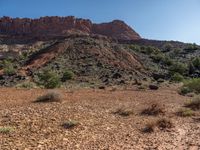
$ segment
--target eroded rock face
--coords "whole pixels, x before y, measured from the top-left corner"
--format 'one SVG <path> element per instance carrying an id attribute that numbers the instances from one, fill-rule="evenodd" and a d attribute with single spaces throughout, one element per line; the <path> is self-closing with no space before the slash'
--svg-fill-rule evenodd
<path id="1" fill-rule="evenodd" d="M 60 17 L 54 16 L 56 17 L 42 17 L 38 19 L 20 18 L 14 18 L 6 17 L 0 18 L 0 34 L 6 35 L 17 36 L 24 36 L 22 37 L 31 36 L 60 36 L 67 35 L 72 32 L 74 32 L 82 34 L 98 34 L 107 36 L 115 39 L 122 40 L 132 40 L 141 39 L 139 35 L 130 27 L 122 21 L 116 20 L 110 23 L 94 24 L 89 20 L 85 19 L 78 19 L 72 16 L 66 17 Z"/>

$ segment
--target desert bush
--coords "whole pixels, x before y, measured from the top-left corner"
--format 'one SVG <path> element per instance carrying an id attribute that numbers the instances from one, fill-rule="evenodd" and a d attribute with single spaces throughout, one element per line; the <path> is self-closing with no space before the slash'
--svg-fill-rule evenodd
<path id="1" fill-rule="evenodd" d="M 59 78 L 58 74 L 50 70 L 45 70 L 44 72 L 38 75 L 40 83 L 38 84 L 45 86 L 43 87 L 51 89 L 56 88 L 61 86 L 60 78 Z"/>
<path id="2" fill-rule="evenodd" d="M 164 56 L 163 60 L 161 60 L 163 64 L 169 66 L 173 64 L 173 60 L 168 56 Z"/>
<path id="3" fill-rule="evenodd" d="M 170 67 L 169 70 L 172 75 L 176 73 L 182 74 L 183 75 L 187 73 L 188 72 L 188 68 L 187 65 L 184 64 L 179 62 L 175 62 L 177 63 L 173 63 Z"/>
<path id="4" fill-rule="evenodd" d="M 157 63 L 162 61 L 164 59 L 164 55 L 161 53 L 157 53 L 159 54 L 153 54 L 150 56 L 153 60 L 153 61 Z"/>
<path id="5" fill-rule="evenodd" d="M 185 79 L 184 84 L 181 88 L 181 92 L 182 94 L 186 94 L 192 92 L 196 93 L 200 93 L 200 78 L 195 78 L 187 80 L 186 81 Z"/>
<path id="6" fill-rule="evenodd" d="M 56 91 L 50 91 L 48 92 L 44 95 L 38 97 L 35 102 L 60 102 L 62 98 L 62 97 L 61 93 L 60 93 Z"/>
<path id="7" fill-rule="evenodd" d="M 197 57 L 192 59 L 192 63 L 195 68 L 200 69 L 200 57 Z"/>
<path id="8" fill-rule="evenodd" d="M 188 94 L 189 93 L 193 92 L 190 88 L 186 87 L 181 87 L 179 93 L 179 94 L 184 95 Z"/>
<path id="9" fill-rule="evenodd" d="M 114 112 L 114 114 L 115 114 L 126 117 L 127 116 L 129 116 L 133 114 L 133 111 L 129 109 L 121 108 Z"/>
<path id="10" fill-rule="evenodd" d="M 164 51 L 171 51 L 173 49 L 173 45 L 169 43 L 167 43 L 162 47 L 164 47 Z"/>
<path id="11" fill-rule="evenodd" d="M 14 131 L 14 128 L 10 127 L 0 127 L 0 133 L 5 134 L 6 134 L 10 133 Z"/>
<path id="12" fill-rule="evenodd" d="M 151 104 L 148 108 L 146 108 L 143 110 L 142 110 L 141 114 L 144 115 L 155 115 L 155 116 L 160 114 L 164 114 L 164 107 L 157 103 L 155 103 Z"/>
<path id="13" fill-rule="evenodd" d="M 140 50 L 140 46 L 138 45 L 130 45 L 130 47 L 129 48 L 134 51 L 139 52 Z"/>
<path id="14" fill-rule="evenodd" d="M 166 118 L 161 118 L 157 120 L 153 120 L 149 122 L 148 122 L 142 130 L 142 132 L 146 133 L 150 133 L 155 131 L 156 128 L 162 130 L 173 128 L 173 124 L 172 121 Z"/>
<path id="15" fill-rule="evenodd" d="M 161 119 L 157 120 L 156 124 L 160 130 L 168 129 L 173 127 L 173 123 L 171 122 L 172 121 L 166 118 L 159 118 Z"/>
<path id="16" fill-rule="evenodd" d="M 190 51 L 194 51 L 198 49 L 199 48 L 197 44 L 193 43 L 194 44 L 188 44 L 188 45 L 185 49 L 185 50 Z"/>
<path id="17" fill-rule="evenodd" d="M 62 79 L 60 79 L 64 82 L 67 82 L 65 81 L 69 80 L 73 79 L 74 75 L 74 73 L 72 71 L 68 70 L 66 70 L 63 74 Z"/>
<path id="18" fill-rule="evenodd" d="M 20 84 L 19 84 L 15 87 L 19 88 L 23 88 L 27 89 L 36 88 L 36 84 L 33 82 L 25 82 Z"/>
<path id="19" fill-rule="evenodd" d="M 171 81 L 176 82 L 181 82 L 185 79 L 184 78 L 181 74 L 177 73 L 176 72 L 173 76 L 172 74 Z"/>
<path id="20" fill-rule="evenodd" d="M 187 117 L 194 116 L 195 112 L 194 114 L 194 111 L 189 108 L 184 108 L 180 109 L 177 113 L 177 115 L 183 117 Z"/>
<path id="21" fill-rule="evenodd" d="M 74 120 L 70 120 L 62 124 L 62 127 L 66 129 L 68 129 L 73 128 L 79 124 L 80 123 Z"/>
<path id="22" fill-rule="evenodd" d="M 148 122 L 142 130 L 142 132 L 146 133 L 150 133 L 154 132 L 155 128 L 156 128 L 156 124 L 155 121 L 150 121 L 152 122 Z"/>
<path id="23" fill-rule="evenodd" d="M 195 97 L 190 101 L 185 104 L 185 107 L 191 108 L 193 110 L 200 110 L 200 96 L 197 96 Z"/>
<path id="24" fill-rule="evenodd" d="M 5 61 L 4 60 L 3 65 L 4 74 L 8 75 L 12 75 L 16 73 L 16 69 L 14 67 L 13 63 L 9 61 Z"/>

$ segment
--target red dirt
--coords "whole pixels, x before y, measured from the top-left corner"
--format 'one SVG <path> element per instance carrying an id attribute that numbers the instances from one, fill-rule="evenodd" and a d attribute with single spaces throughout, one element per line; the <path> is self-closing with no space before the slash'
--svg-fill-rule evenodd
<path id="1" fill-rule="evenodd" d="M 162 88 L 157 91 L 139 91 L 132 89 L 120 90 L 112 91 L 108 89 L 104 90 L 84 89 L 71 91 L 62 89 L 57 90 L 64 94 L 63 102 L 59 103 L 32 103 L 36 98 L 46 92 L 46 90 L 38 89 L 24 90 L 26 89 L 2 88 L 0 90 L 0 127 L 5 126 L 3 127 L 9 126 L 14 128 L 13 132 L 6 134 L 0 133 L 0 149 L 6 150 L 7 149 L 38 149 L 58 149 L 62 150 L 73 149 L 111 149 L 119 150 L 124 149 L 131 149 L 135 150 L 142 149 L 174 150 L 183 149 L 196 149 L 200 148 L 200 125 L 197 121 L 199 116 L 184 118 L 176 116 L 175 113 L 184 103 L 189 98 L 178 95 L 174 86 L 170 88 Z M 172 121 L 175 127 L 169 130 L 164 131 L 156 130 L 155 132 L 147 134 L 140 132 L 149 121 L 155 120 L 161 117 L 170 118 Z M 151 104 L 153 102 L 158 102 L 164 104 L 166 110 L 164 116 L 153 117 L 140 115 L 141 110 Z M 122 107 L 130 109 L 134 112 L 131 116 L 123 117 L 112 113 Z M 78 126 L 71 129 L 64 129 L 61 125 L 69 119 L 80 122 Z"/>

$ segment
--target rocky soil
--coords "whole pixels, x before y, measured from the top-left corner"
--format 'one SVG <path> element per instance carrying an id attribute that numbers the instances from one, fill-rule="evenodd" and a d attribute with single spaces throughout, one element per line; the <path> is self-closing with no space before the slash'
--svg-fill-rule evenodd
<path id="1" fill-rule="evenodd" d="M 63 102 L 41 103 L 34 103 L 35 99 L 39 96 L 47 92 L 47 90 L 37 89 L 32 89 L 28 90 L 24 89 L 4 88 L 0 88 L 0 127 L 10 127 L 14 130 L 8 133 L 0 133 L 0 149 L 5 150 L 30 150 L 46 150 L 53 149 L 67 150 L 76 149 L 85 150 L 83 149 L 97 150 L 101 149 L 112 150 L 130 149 L 134 150 L 143 149 L 148 150 L 152 149 L 159 150 L 196 150 L 200 149 L 200 116 L 199 112 L 196 112 L 196 116 L 183 118 L 176 115 L 175 113 L 190 98 L 177 95 L 176 88 L 172 86 L 167 88 L 163 86 L 160 90 L 152 91 L 148 90 L 144 91 L 139 91 L 135 88 L 106 88 L 105 90 L 87 89 L 71 90 L 57 89 L 64 95 L 62 101 Z M 151 133 L 143 133 L 142 130 L 148 122 L 159 119 L 160 118 L 169 118 L 173 124 L 172 128 L 164 130 L 157 129 Z M 140 114 L 141 110 L 149 106 L 153 102 L 164 104 L 165 113 L 158 116 L 144 116 Z M 121 116 L 114 113 L 120 108 L 125 108 L 130 110 L 133 112 L 128 116 Z M 69 120 L 73 120 L 79 123 L 78 125 L 69 129 L 64 128 L 62 124 Z"/>

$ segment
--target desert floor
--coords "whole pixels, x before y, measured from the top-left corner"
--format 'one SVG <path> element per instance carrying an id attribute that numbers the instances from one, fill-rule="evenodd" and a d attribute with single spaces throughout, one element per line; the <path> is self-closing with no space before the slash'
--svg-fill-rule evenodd
<path id="1" fill-rule="evenodd" d="M 10 133 L 0 133 L 0 150 L 74 150 L 78 149 L 83 150 L 142 150 L 151 150 L 155 149 L 162 150 L 196 150 L 200 149 L 200 116 L 198 110 L 195 116 L 189 117 L 181 117 L 176 115 L 177 110 L 181 108 L 190 97 L 186 97 L 182 96 L 177 93 L 177 87 L 163 87 L 155 91 L 150 90 L 124 89 L 120 89 L 111 90 L 111 87 L 104 90 L 86 89 L 72 90 L 58 89 L 58 91 L 63 94 L 63 98 L 62 102 L 39 103 L 34 103 L 35 99 L 39 96 L 47 92 L 47 90 L 37 89 L 30 89 L 0 88 L 0 127 L 9 127 L 13 129 Z M 151 133 L 146 133 L 142 132 L 146 124 L 160 118 L 166 118 L 171 120 L 173 124 L 172 128 L 163 130 L 157 129 Z M 139 114 L 144 108 L 148 107 L 153 103 L 159 103 L 164 105 L 165 113 L 158 116 L 148 116 Z M 123 116 L 113 113 L 121 108 L 134 112 L 128 116 Z M 61 125 L 70 120 L 78 122 L 77 126 L 67 129 Z"/>

